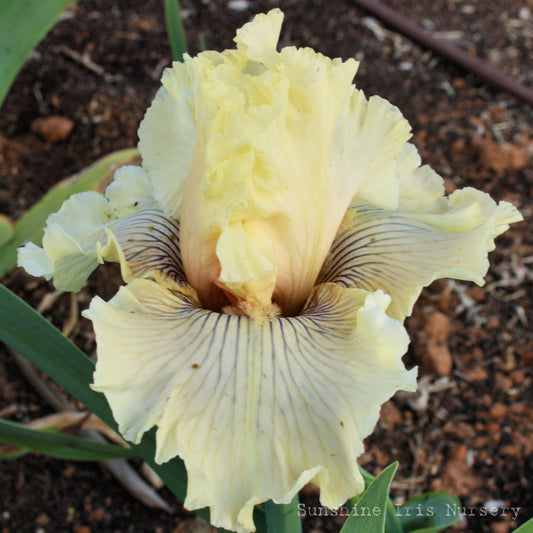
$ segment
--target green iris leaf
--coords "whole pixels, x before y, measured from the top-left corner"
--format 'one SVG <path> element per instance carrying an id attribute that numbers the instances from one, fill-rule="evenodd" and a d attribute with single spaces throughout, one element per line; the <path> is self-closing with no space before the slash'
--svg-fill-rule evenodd
<path id="1" fill-rule="evenodd" d="M 179 1 L 177 0 L 165 0 L 165 15 L 167 32 L 172 53 L 173 59 L 177 61 L 183 61 L 183 55 L 187 52 L 187 48 L 185 32 L 181 17 Z"/>
<path id="2" fill-rule="evenodd" d="M 382 471 L 379 476 L 373 479 L 363 494 L 359 497 L 350 501 L 350 516 L 345 523 L 340 533 L 384 533 L 387 515 L 388 497 L 391 482 L 399 464 L 395 462 Z"/>
<path id="3" fill-rule="evenodd" d="M 33 429 L 11 421 L 0 419 L 0 442 L 12 445 L 21 452 L 33 451 L 54 457 L 63 459 L 93 461 L 98 461 L 132 457 L 137 455 L 132 449 L 96 442 L 86 439 L 58 433 L 52 429 Z M 0 459 L 11 458 L 0 452 Z"/>
<path id="4" fill-rule="evenodd" d="M 461 511 L 461 505 L 459 500 L 455 497 L 446 493 L 425 493 L 410 500 L 397 508 L 396 516 L 398 516 L 404 532 L 407 533 L 436 533 L 450 526 L 459 520 Z"/>
<path id="5" fill-rule="evenodd" d="M 24 63 L 28 55 L 52 27 L 61 13 L 69 4 L 73 4 L 76 0 L 16 0 L 0 2 L 0 107 L 3 102 L 13 81 Z"/>

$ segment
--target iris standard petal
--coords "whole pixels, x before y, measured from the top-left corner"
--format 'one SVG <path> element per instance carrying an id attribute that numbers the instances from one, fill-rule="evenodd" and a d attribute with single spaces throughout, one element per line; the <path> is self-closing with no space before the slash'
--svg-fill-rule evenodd
<path id="1" fill-rule="evenodd" d="M 123 435 L 136 443 L 153 425 L 158 426 L 156 460 L 163 463 L 176 455 L 182 456 L 188 471 L 188 490 L 185 506 L 192 509 L 210 506 L 213 524 L 241 532 L 253 530 L 253 505 L 271 498 L 277 502 L 288 502 L 303 484 L 311 480 L 321 487 L 321 503 L 335 509 L 364 487 L 355 459 L 364 450 L 362 441 L 372 430 L 378 418 L 380 405 L 398 389 L 415 390 L 416 370 L 406 371 L 400 359 L 409 342 L 403 326 L 384 313 L 390 298 L 379 291 L 374 293 L 327 284 L 316 288 L 300 316 L 260 321 L 249 317 L 220 314 L 202 309 L 192 290 L 177 286 L 171 291 L 150 280 L 134 280 L 107 303 L 96 297 L 85 315 L 93 321 L 98 345 L 98 360 L 94 377 L 94 389 L 105 393 Z"/>
<path id="2" fill-rule="evenodd" d="M 278 41 L 284 16 L 281 10 L 277 9 L 273 9 L 267 14 L 259 14 L 255 16 L 253 20 L 237 30 L 235 40 L 238 49 L 243 51 L 248 58 L 252 61 L 268 65 L 275 61 L 275 54 Z"/>
<path id="3" fill-rule="evenodd" d="M 196 129 L 191 101 L 194 93 L 194 75 L 190 57 L 185 57 L 184 63 L 175 63 L 174 68 L 165 70 L 162 79 L 163 86 L 159 89 L 139 128 L 139 149 L 142 155 L 143 167 L 149 174 L 155 199 L 159 202 L 165 214 L 177 218 L 180 211 L 185 182 L 191 166 L 196 143 Z"/>
<path id="4" fill-rule="evenodd" d="M 447 209 L 440 214 L 410 212 L 398 210 L 386 210 L 370 205 L 357 205 L 351 209 L 333 245 L 321 277 L 322 281 L 336 283 L 344 287 L 355 287 L 372 291 L 380 288 L 393 298 L 387 311 L 390 316 L 402 321 L 410 312 L 422 288 L 436 279 L 446 277 L 473 281 L 481 286 L 489 265 L 487 255 L 494 247 L 494 238 L 505 231 L 509 224 L 523 219 L 515 207 L 506 202 L 496 203 L 486 194 L 471 188 L 453 192 L 446 202 Z"/>
<path id="5" fill-rule="evenodd" d="M 352 93 L 343 108 L 335 125 L 335 131 L 332 144 L 332 153 L 331 170 L 337 181 L 345 184 L 346 195 L 351 194 L 351 204 L 356 199 L 360 202 L 367 202 L 384 208 L 397 208 L 399 203 L 400 188 L 398 160 L 406 145 L 407 140 L 411 137 L 411 127 L 398 108 L 376 95 L 367 100 L 362 91 L 353 88 Z"/>
<path id="6" fill-rule="evenodd" d="M 367 100 L 362 92 L 355 89 L 351 83 L 357 67 L 356 63 L 328 59 L 309 49 L 289 48 L 281 50 L 280 61 L 289 82 L 288 105 L 281 120 L 276 120 L 261 152 L 271 157 L 265 165 L 275 177 L 283 175 L 282 188 L 274 198 L 285 216 L 268 222 L 272 228 L 273 256 L 271 260 L 277 267 L 277 277 L 274 298 L 286 315 L 295 314 L 300 309 L 315 283 L 321 267 L 344 215 L 353 197 L 367 198 L 378 205 L 396 207 L 398 203 L 398 176 L 396 170 L 396 159 L 410 135 L 410 126 L 396 108 L 384 100 L 376 97 Z"/>
<path id="7" fill-rule="evenodd" d="M 237 49 L 219 53 L 207 51 L 165 70 L 162 85 L 140 128 L 140 148 L 156 197 L 167 216 L 181 217 L 182 257 L 186 275 L 205 306 L 215 310 L 224 290 L 227 301 L 241 311 L 259 306 L 269 310 L 273 300 L 285 315 L 296 315 L 310 293 L 345 212 L 354 197 L 387 208 L 398 208 L 399 187 L 397 159 L 410 135 L 410 127 L 397 108 L 376 96 L 369 100 L 351 84 L 358 65 L 352 60 L 330 59 L 308 48 L 286 47 L 279 53 L 275 50 L 283 14 L 278 9 L 259 16 L 236 33 Z M 247 268 L 235 269 L 235 257 Z M 233 238 L 245 232 L 245 238 Z"/>

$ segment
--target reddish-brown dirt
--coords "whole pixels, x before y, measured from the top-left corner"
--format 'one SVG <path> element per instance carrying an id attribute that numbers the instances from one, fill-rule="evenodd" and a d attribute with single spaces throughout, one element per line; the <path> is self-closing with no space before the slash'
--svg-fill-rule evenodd
<path id="1" fill-rule="evenodd" d="M 470 185 L 490 193 L 495 199 L 515 202 L 526 219 L 498 239 L 484 289 L 462 282 L 437 281 L 425 290 L 407 324 L 413 341 L 405 363 L 421 367 L 418 394 L 399 394 L 384 406 L 377 430 L 366 442 L 367 449 L 360 462 L 375 474 L 396 458 L 401 464 L 391 489 L 397 503 L 425 491 L 448 491 L 458 496 L 468 515 L 453 529 L 458 531 L 506 533 L 533 516 L 533 374 L 532 291 L 533 235 L 530 224 L 533 177 L 533 108 L 487 85 L 483 81 L 386 28 L 348 0 L 255 1 L 183 0 L 182 7 L 190 51 L 194 55 L 203 41 L 207 49 L 231 48 L 234 31 L 255 14 L 279 5 L 287 14 L 280 43 L 310 46 L 332 57 L 356 57 L 361 63 L 355 83 L 369 95 L 378 94 L 399 107 L 413 126 L 413 139 L 423 159 L 445 178 L 448 192 Z M 158 87 L 162 69 L 171 63 L 161 0 L 87 0 L 71 8 L 28 59 L 0 112 L 0 212 L 16 220 L 54 184 L 111 151 L 136 145 L 138 124 Z M 105 470 L 92 463 L 66 462 L 33 455 L 0 464 L 0 532 L 188 532 L 194 515 L 182 510 L 167 489 L 160 494 L 179 511 L 173 514 L 145 507 L 126 492 Z M 471 54 L 486 59 L 529 86 L 533 86 L 533 3 L 529 0 L 481 1 L 451 0 L 391 0 L 387 3 L 441 38 L 451 40 Z M 50 408 L 25 380 L 7 351 L 0 346 L 0 414 L 13 420 L 26 421 L 51 412 Z M 36 307 L 53 287 L 16 269 L 2 281 Z M 116 270 L 108 269 L 95 274 L 75 300 L 81 311 L 95 293 L 109 299 L 116 289 Z M 74 301 L 63 293 L 44 315 L 60 328 L 65 323 Z M 78 319 L 70 337 L 89 354 L 94 350 L 94 337 L 85 319 Z M 338 532 L 341 519 L 308 517 L 303 524 L 306 532 Z M 497 516 L 482 516 L 492 500 L 504 507 L 520 507 L 517 518 L 501 510 Z M 306 487 L 300 498 L 309 506 L 319 505 L 314 487 Z"/>

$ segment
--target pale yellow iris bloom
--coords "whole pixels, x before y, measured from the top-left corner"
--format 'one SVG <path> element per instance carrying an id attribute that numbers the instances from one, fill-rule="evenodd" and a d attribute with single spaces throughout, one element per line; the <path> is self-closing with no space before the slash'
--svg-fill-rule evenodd
<path id="1" fill-rule="evenodd" d="M 469 188 L 445 197 L 442 178 L 423 165 L 414 147 L 407 143 L 411 129 L 398 110 L 380 97 L 367 98 L 351 84 L 358 63 L 329 59 L 311 50 L 289 47 L 276 51 L 283 14 L 277 9 L 256 18 L 237 32 L 237 49 L 221 53 L 205 52 L 165 70 L 162 85 L 139 130 L 143 166 L 121 168 L 104 196 L 91 192 L 75 195 L 48 219 L 42 249 L 30 243 L 20 250 L 19 262 L 32 274 L 53 278 L 58 289 L 79 290 L 92 270 L 103 260 L 120 261 L 126 285 L 107 303 L 96 297 L 85 315 L 93 321 L 99 351 L 93 388 L 104 393 L 124 436 L 135 443 L 153 426 L 157 426 L 157 461 L 162 463 L 178 455 L 184 460 L 188 474 L 187 508 L 210 507 L 213 524 L 244 533 L 253 530 L 252 507 L 268 499 L 285 503 L 309 480 L 320 486 L 322 504 L 335 509 L 364 488 L 356 461 L 378 418 L 381 404 L 399 389 L 415 390 L 416 369 L 406 371 L 401 360 L 409 341 L 402 324 L 423 287 L 444 275 L 482 284 L 494 238 L 521 216 L 510 203 L 495 203 L 488 195 Z"/>

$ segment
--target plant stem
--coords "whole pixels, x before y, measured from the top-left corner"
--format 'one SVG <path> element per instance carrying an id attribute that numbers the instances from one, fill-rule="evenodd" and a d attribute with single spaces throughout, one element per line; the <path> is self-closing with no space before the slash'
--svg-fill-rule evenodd
<path id="1" fill-rule="evenodd" d="M 298 510 L 299 499 L 297 494 L 289 504 L 276 504 L 270 500 L 265 503 L 266 520 L 268 533 L 301 533 L 301 522 Z"/>

